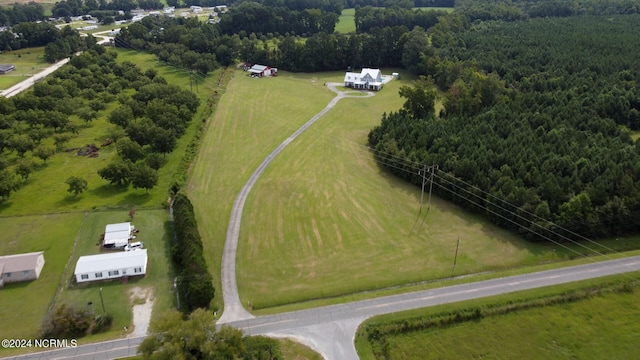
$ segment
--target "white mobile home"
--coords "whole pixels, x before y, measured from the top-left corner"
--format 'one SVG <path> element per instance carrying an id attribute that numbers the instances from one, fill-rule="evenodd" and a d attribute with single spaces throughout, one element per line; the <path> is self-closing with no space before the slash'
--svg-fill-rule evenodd
<path id="1" fill-rule="evenodd" d="M 128 222 L 122 223 L 110 224 L 106 225 L 105 230 L 103 241 L 103 246 L 106 248 L 119 248 L 123 247 L 128 244 L 129 240 L 133 238 L 132 232 L 136 229 Z"/>
<path id="2" fill-rule="evenodd" d="M 85 256 L 80 257 L 77 262 L 74 274 L 78 283 L 108 279 L 145 275 L 147 266 L 147 249 L 141 249 L 134 251 Z"/>

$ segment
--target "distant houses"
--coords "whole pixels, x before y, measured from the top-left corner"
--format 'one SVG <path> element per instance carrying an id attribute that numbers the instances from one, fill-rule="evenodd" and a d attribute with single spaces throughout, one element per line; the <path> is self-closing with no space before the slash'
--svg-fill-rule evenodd
<path id="1" fill-rule="evenodd" d="M 346 72 L 344 79 L 344 86 L 356 89 L 371 90 L 379 91 L 382 87 L 382 75 L 380 69 L 363 68 L 360 73 L 350 72 Z"/>
<path id="2" fill-rule="evenodd" d="M 8 64 L 1 64 L 0 67 L 0 74 L 5 74 L 15 70 L 16 69 L 14 65 Z"/>
<path id="3" fill-rule="evenodd" d="M 118 278 L 127 278 L 133 276 L 142 276 L 146 274 L 147 268 L 147 249 L 140 249 L 132 251 L 96 255 L 82 256 L 78 259 L 74 273 L 77 282 L 79 283 Z"/>
<path id="4" fill-rule="evenodd" d="M 0 280 L 0 288 L 6 283 L 28 281 L 38 279 L 43 267 L 45 263 L 43 252 L 33 252 L 14 255 L 0 256 L 0 271 L 1 275 Z"/>

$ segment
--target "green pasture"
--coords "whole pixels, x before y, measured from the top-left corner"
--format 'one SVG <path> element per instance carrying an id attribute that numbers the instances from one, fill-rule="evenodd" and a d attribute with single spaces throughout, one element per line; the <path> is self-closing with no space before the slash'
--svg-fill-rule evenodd
<path id="1" fill-rule="evenodd" d="M 39 277 L 36 281 L 7 284 L 0 290 L 0 318 L 2 322 L 0 329 L 0 338 L 32 338 L 38 335 L 41 322 L 56 291 L 76 237 L 85 217 L 82 212 L 65 214 L 53 214 L 38 216 L 4 217 L 0 218 L 0 255 L 9 255 L 40 251 L 44 251 L 45 264 Z"/>
<path id="2" fill-rule="evenodd" d="M 608 358 L 629 359 L 637 356 L 637 341 L 640 334 L 640 313 L 636 310 L 640 295 L 636 288 L 634 292 L 601 294 L 571 303 L 538 307 L 451 325 L 435 327 L 424 330 L 399 334 L 388 337 L 390 359 L 467 359 L 476 358 L 513 359 L 517 358 L 538 359 L 560 358 L 599 359 Z M 492 306 L 534 298 L 541 298 L 584 288 L 597 287 L 619 280 L 626 281 L 630 278 L 637 278 L 638 273 L 634 273 L 544 288 L 488 298 L 381 316 L 370 319 L 366 323 L 375 324 L 408 320 L 417 317 L 431 316 L 457 310 Z M 359 331 L 355 342 L 360 358 L 364 360 L 376 359 L 365 336 Z"/>
<path id="3" fill-rule="evenodd" d="M 15 66 L 16 70 L 0 76 L 0 89 L 7 89 L 16 84 L 28 78 L 35 73 L 39 72 L 49 65 L 44 59 L 44 47 L 36 47 L 3 52 L 0 55 L 0 64 L 11 64 Z"/>
<path id="4" fill-rule="evenodd" d="M 194 164 L 188 187 L 188 193 L 194 207 L 205 249 L 206 260 L 215 281 L 214 285 L 220 295 L 220 281 L 219 277 L 222 251 L 230 213 L 233 201 L 246 181 L 254 170 L 267 155 L 301 125 L 326 106 L 333 96 L 323 85 L 329 76 L 320 74 L 310 74 L 296 75 L 285 72 L 279 72 L 278 77 L 258 78 L 249 77 L 245 71 L 229 69 L 226 79 L 232 78 L 220 100 L 215 113 L 209 121 L 207 132 L 203 138 L 199 154 Z M 222 306 L 222 297 L 217 295 L 213 302 L 218 306 Z"/>
<path id="5" fill-rule="evenodd" d="M 250 308 L 258 309 L 321 298 L 328 298 L 451 276 L 457 237 L 462 238 L 455 274 L 467 274 L 533 264 L 558 258 L 551 247 L 529 243 L 448 202 L 433 197 L 429 216 L 419 215 L 420 189 L 395 178 L 377 165 L 366 145 L 368 131 L 379 122 L 382 114 L 402 107 L 403 100 L 398 95 L 398 88 L 408 80 L 394 80 L 372 98 L 344 99 L 294 142 L 271 163 L 249 196 L 244 212 L 237 264 L 239 289 L 243 300 Z M 337 77 L 328 80 L 339 81 Z"/>
<path id="6" fill-rule="evenodd" d="M 109 114 L 117 105 L 114 101 L 106 110 L 98 112 L 100 117 L 86 124 L 74 115 L 70 118 L 77 127 L 79 132 L 65 146 L 65 150 L 58 153 L 44 163 L 41 159 L 33 158 L 37 168 L 23 185 L 6 200 L 0 203 L 0 216 L 51 213 L 111 208 L 125 209 L 134 206 L 142 208 L 159 208 L 167 206 L 168 190 L 174 180 L 174 175 L 187 147 L 197 128 L 192 125 L 201 119 L 206 106 L 202 105 L 185 134 L 178 142 L 174 152 L 165 156 L 166 163 L 159 171 L 158 184 L 147 193 L 144 189 L 135 189 L 131 186 L 126 187 L 113 185 L 99 177 L 97 171 L 107 165 L 115 154 L 115 146 L 111 145 L 106 147 L 99 146 L 108 138 L 109 130 L 114 126 L 105 120 Z M 136 64 L 143 70 L 153 67 L 171 83 L 183 87 L 189 88 L 189 76 L 187 72 L 159 64 L 153 55 L 135 53 L 131 51 L 119 51 L 118 61 L 130 61 Z M 71 176 L 77 176 L 88 180 L 88 190 L 76 197 L 72 197 L 67 191 L 68 187 L 64 180 Z M 76 155 L 76 149 L 94 143 L 100 148 L 98 157 L 93 158 Z M 202 102 L 205 103 L 212 83 L 217 80 L 217 72 L 207 78 L 204 83 L 199 85 Z M 12 167 L 19 160 L 15 153 L 4 153 Z M 43 144 L 53 146 L 53 139 L 43 139 Z M 27 152 L 26 157 L 31 157 L 31 152 Z"/>
<path id="7" fill-rule="evenodd" d="M 340 15 L 334 31 L 340 33 L 355 33 L 356 29 L 354 16 L 355 16 L 355 8 L 350 8 L 348 9 L 343 9 L 341 15 Z"/>

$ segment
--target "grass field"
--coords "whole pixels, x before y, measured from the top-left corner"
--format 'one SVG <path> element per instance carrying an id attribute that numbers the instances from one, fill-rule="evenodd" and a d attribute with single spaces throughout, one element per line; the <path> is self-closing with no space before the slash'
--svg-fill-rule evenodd
<path id="1" fill-rule="evenodd" d="M 569 258 L 565 252 L 544 245 L 528 243 L 455 206 L 435 198 L 425 223 L 417 219 L 420 190 L 387 174 L 376 165 L 366 147 L 366 137 L 370 129 L 378 123 L 383 112 L 399 109 L 403 101 L 397 94 L 399 87 L 410 80 L 391 82 L 373 98 L 344 99 L 293 143 L 269 166 L 249 197 L 244 212 L 237 262 L 237 272 L 241 297 L 248 307 L 258 309 L 313 299 L 330 297 L 450 276 L 457 236 L 462 237 L 456 275 L 522 266 Z M 327 81 L 340 81 L 343 73 L 295 74 L 282 73 L 276 78 L 252 79 L 237 71 L 209 127 L 190 182 L 190 190 L 212 273 L 219 273 L 220 261 L 231 205 L 247 178 L 268 153 L 328 103 L 333 96 L 322 84 Z"/>
<path id="2" fill-rule="evenodd" d="M 38 216 L 31 216 L 0 218 L 0 254 L 5 255 L 39 251 L 44 251 L 45 263 L 39 279 L 35 281 L 11 284 L 6 284 L 0 291 L 0 318 L 2 322 L 0 329 L 0 338 L 26 338 L 36 336 L 43 318 L 58 286 L 74 242 L 84 218 L 84 213 L 73 213 L 69 214 L 57 214 Z"/>
<path id="3" fill-rule="evenodd" d="M 17 69 L 5 75 L 0 75 L 0 90 L 7 89 L 16 84 L 28 78 L 35 73 L 37 73 L 49 65 L 44 59 L 44 47 L 38 47 L 34 48 L 30 48 L 10 51 L 0 53 L 0 63 L 5 64 L 13 64 Z"/>
<path id="4" fill-rule="evenodd" d="M 340 33 L 356 33 L 355 16 L 355 8 L 346 8 L 348 9 L 343 9 L 336 25 L 334 31 Z M 440 7 L 418 7 L 413 9 L 427 10 L 431 10 L 446 11 L 451 12 L 455 9 L 452 8 Z"/>
<path id="5" fill-rule="evenodd" d="M 523 358 L 532 359 L 568 358 L 583 359 L 629 359 L 637 357 L 637 342 L 640 337 L 640 312 L 636 311 L 640 293 L 636 288 L 634 292 L 602 294 L 575 302 L 516 311 L 503 315 L 496 315 L 448 326 L 439 326 L 422 331 L 411 332 L 388 337 L 389 359 L 470 359 L 474 358 L 511 359 Z M 526 292 L 403 313 L 387 315 L 370 319 L 366 323 L 382 323 L 407 319 L 417 316 L 431 316 L 459 309 L 493 306 L 518 301 L 522 299 L 553 295 L 587 286 L 598 287 L 614 279 L 630 280 L 628 274 L 614 277 L 533 290 Z M 355 339 L 361 360 L 375 360 L 365 338 L 359 334 Z M 636 272 L 630 277 L 638 277 Z"/>
<path id="6" fill-rule="evenodd" d="M 420 197 L 420 189 L 402 182 L 384 171 L 375 163 L 366 145 L 368 131 L 378 123 L 382 113 L 400 108 L 403 101 L 397 94 L 399 87 L 406 81 L 393 81 L 373 98 L 345 99 L 287 148 L 267 169 L 248 198 L 244 214 L 237 266 L 241 298 L 256 309 L 312 299 L 330 297 L 450 276 L 456 240 L 459 235 L 462 243 L 456 270 L 457 275 L 538 263 L 556 258 L 551 248 L 528 243 L 447 202 L 433 198 L 431 211 L 425 221 L 417 219 Z"/>
<path id="7" fill-rule="evenodd" d="M 277 78 L 251 78 L 238 69 L 226 78 L 233 76 L 210 122 L 197 159 L 194 165 L 188 192 L 190 198 L 193 203 L 205 249 L 206 261 L 214 277 L 216 290 L 220 291 L 220 275 L 221 257 L 229 216 L 234 199 L 247 179 L 264 157 L 285 139 L 298 127 L 326 106 L 333 96 L 323 85 L 322 75 L 294 75 L 280 71 Z M 222 298 L 218 296 L 213 300 L 217 306 L 222 307 Z"/>
<path id="8" fill-rule="evenodd" d="M 354 17 L 355 15 L 355 8 L 350 8 L 348 9 L 343 9 L 341 14 L 339 17 L 338 22 L 335 27 L 334 31 L 340 33 L 355 33 L 356 29 Z"/>

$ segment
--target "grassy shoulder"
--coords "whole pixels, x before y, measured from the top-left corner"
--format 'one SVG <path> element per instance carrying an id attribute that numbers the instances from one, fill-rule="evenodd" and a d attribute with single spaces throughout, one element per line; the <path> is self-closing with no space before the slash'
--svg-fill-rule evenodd
<path id="1" fill-rule="evenodd" d="M 388 359 L 473 358 L 481 357 L 546 359 L 552 357 L 572 357 L 584 359 L 617 358 L 632 358 L 636 352 L 637 335 L 640 330 L 640 317 L 634 305 L 640 298 L 636 273 L 632 273 L 516 293 L 512 294 L 375 317 L 366 321 L 356 336 L 356 345 L 361 359 L 375 359 L 374 350 L 385 352 Z"/>

